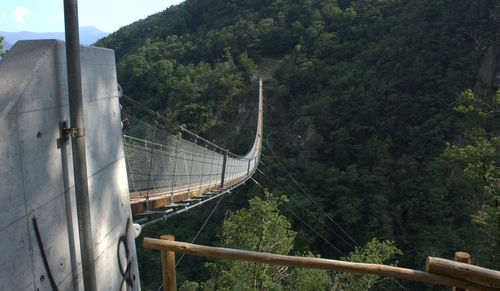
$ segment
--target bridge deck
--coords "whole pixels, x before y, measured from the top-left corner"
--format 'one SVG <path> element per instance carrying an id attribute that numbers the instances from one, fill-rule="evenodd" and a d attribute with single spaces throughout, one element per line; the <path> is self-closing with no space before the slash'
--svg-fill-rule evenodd
<path id="1" fill-rule="evenodd" d="M 207 182 L 202 185 L 190 189 L 185 187 L 155 189 L 146 191 L 134 192 L 130 193 L 130 201 L 133 215 L 138 214 L 148 210 L 156 209 L 166 207 L 174 203 L 182 202 L 189 198 L 196 198 L 206 194 L 215 192 L 221 189 L 221 185 L 220 180 L 217 184 L 216 180 Z M 246 176 L 246 174 L 237 178 L 229 180 L 223 184 L 227 187 L 233 184 L 237 184 L 238 182 L 243 181 Z"/>

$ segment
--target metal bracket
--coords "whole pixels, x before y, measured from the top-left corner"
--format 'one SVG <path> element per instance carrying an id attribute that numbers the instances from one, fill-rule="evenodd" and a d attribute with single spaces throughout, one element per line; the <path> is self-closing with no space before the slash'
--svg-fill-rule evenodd
<path id="1" fill-rule="evenodd" d="M 83 128 L 69 128 L 68 125 L 68 121 L 60 121 L 59 124 L 60 133 L 60 137 L 57 141 L 57 145 L 59 149 L 60 148 L 64 145 L 66 145 L 69 140 L 70 137 L 84 137 L 85 135 L 85 129 Z"/>

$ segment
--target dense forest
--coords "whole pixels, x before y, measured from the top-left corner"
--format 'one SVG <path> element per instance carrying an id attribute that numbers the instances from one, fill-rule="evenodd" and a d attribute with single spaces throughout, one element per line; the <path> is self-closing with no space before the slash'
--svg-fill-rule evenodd
<path id="1" fill-rule="evenodd" d="M 468 251 L 477 263 L 500 269 L 499 247 L 500 237 L 498 147 L 498 76 L 500 72 L 500 2 L 492 0 L 457 1 L 448 0 L 187 0 L 181 4 L 122 28 L 96 44 L 115 50 L 119 81 L 126 94 L 195 131 L 240 154 L 245 153 L 253 139 L 257 106 L 255 77 L 258 72 L 265 74 L 264 150 L 260 170 L 254 177 L 257 183 L 248 184 L 224 199 L 197 241 L 213 245 L 221 243 L 220 233 L 226 212 L 248 206 L 248 200 L 257 195 L 263 198 L 264 188 L 276 195 L 285 194 L 289 199 L 278 208 L 289 221 L 294 232 L 293 253 L 314 253 L 329 258 L 341 258 L 375 238 L 393 241 L 402 254 L 398 256 L 400 266 L 423 269 L 426 255 L 452 259 L 455 251 Z M 145 235 L 174 234 L 179 240 L 190 241 L 216 203 L 144 230 Z M 159 255 L 139 249 L 141 276 L 145 289 L 159 287 Z M 179 280 L 207 281 L 211 273 L 201 259 L 186 256 L 179 266 Z M 380 288 L 424 289 L 423 285 L 406 282 L 385 281 Z M 487 144 L 488 154 L 480 154 Z"/>

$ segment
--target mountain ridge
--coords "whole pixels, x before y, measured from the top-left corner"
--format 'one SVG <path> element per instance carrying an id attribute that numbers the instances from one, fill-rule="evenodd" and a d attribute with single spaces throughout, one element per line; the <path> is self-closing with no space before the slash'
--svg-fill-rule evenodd
<path id="1" fill-rule="evenodd" d="M 52 39 L 65 40 L 65 32 L 34 32 L 30 31 L 10 32 L 0 31 L 0 36 L 4 36 L 4 42 L 2 42 L 4 49 L 10 49 L 17 41 L 22 40 L 45 39 Z M 92 26 L 84 26 L 80 28 L 80 43 L 83 45 L 90 45 L 95 43 L 100 39 L 109 35 L 109 33 L 100 30 Z"/>

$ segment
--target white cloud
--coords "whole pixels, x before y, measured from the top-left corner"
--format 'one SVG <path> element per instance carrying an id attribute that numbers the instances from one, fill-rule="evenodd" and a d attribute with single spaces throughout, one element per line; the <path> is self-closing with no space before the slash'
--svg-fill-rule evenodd
<path id="1" fill-rule="evenodd" d="M 59 13 L 56 17 L 58 18 L 56 19 L 62 20 L 60 19 L 64 19 L 64 15 L 60 14 Z"/>
<path id="2" fill-rule="evenodd" d="M 12 14 L 15 22 L 18 23 L 23 24 L 25 23 L 24 18 L 29 15 L 29 13 L 27 9 L 23 7 L 16 7 Z"/>
<path id="3" fill-rule="evenodd" d="M 0 17 L 5 17 L 6 15 L 7 14 L 3 11 L 0 11 Z"/>

